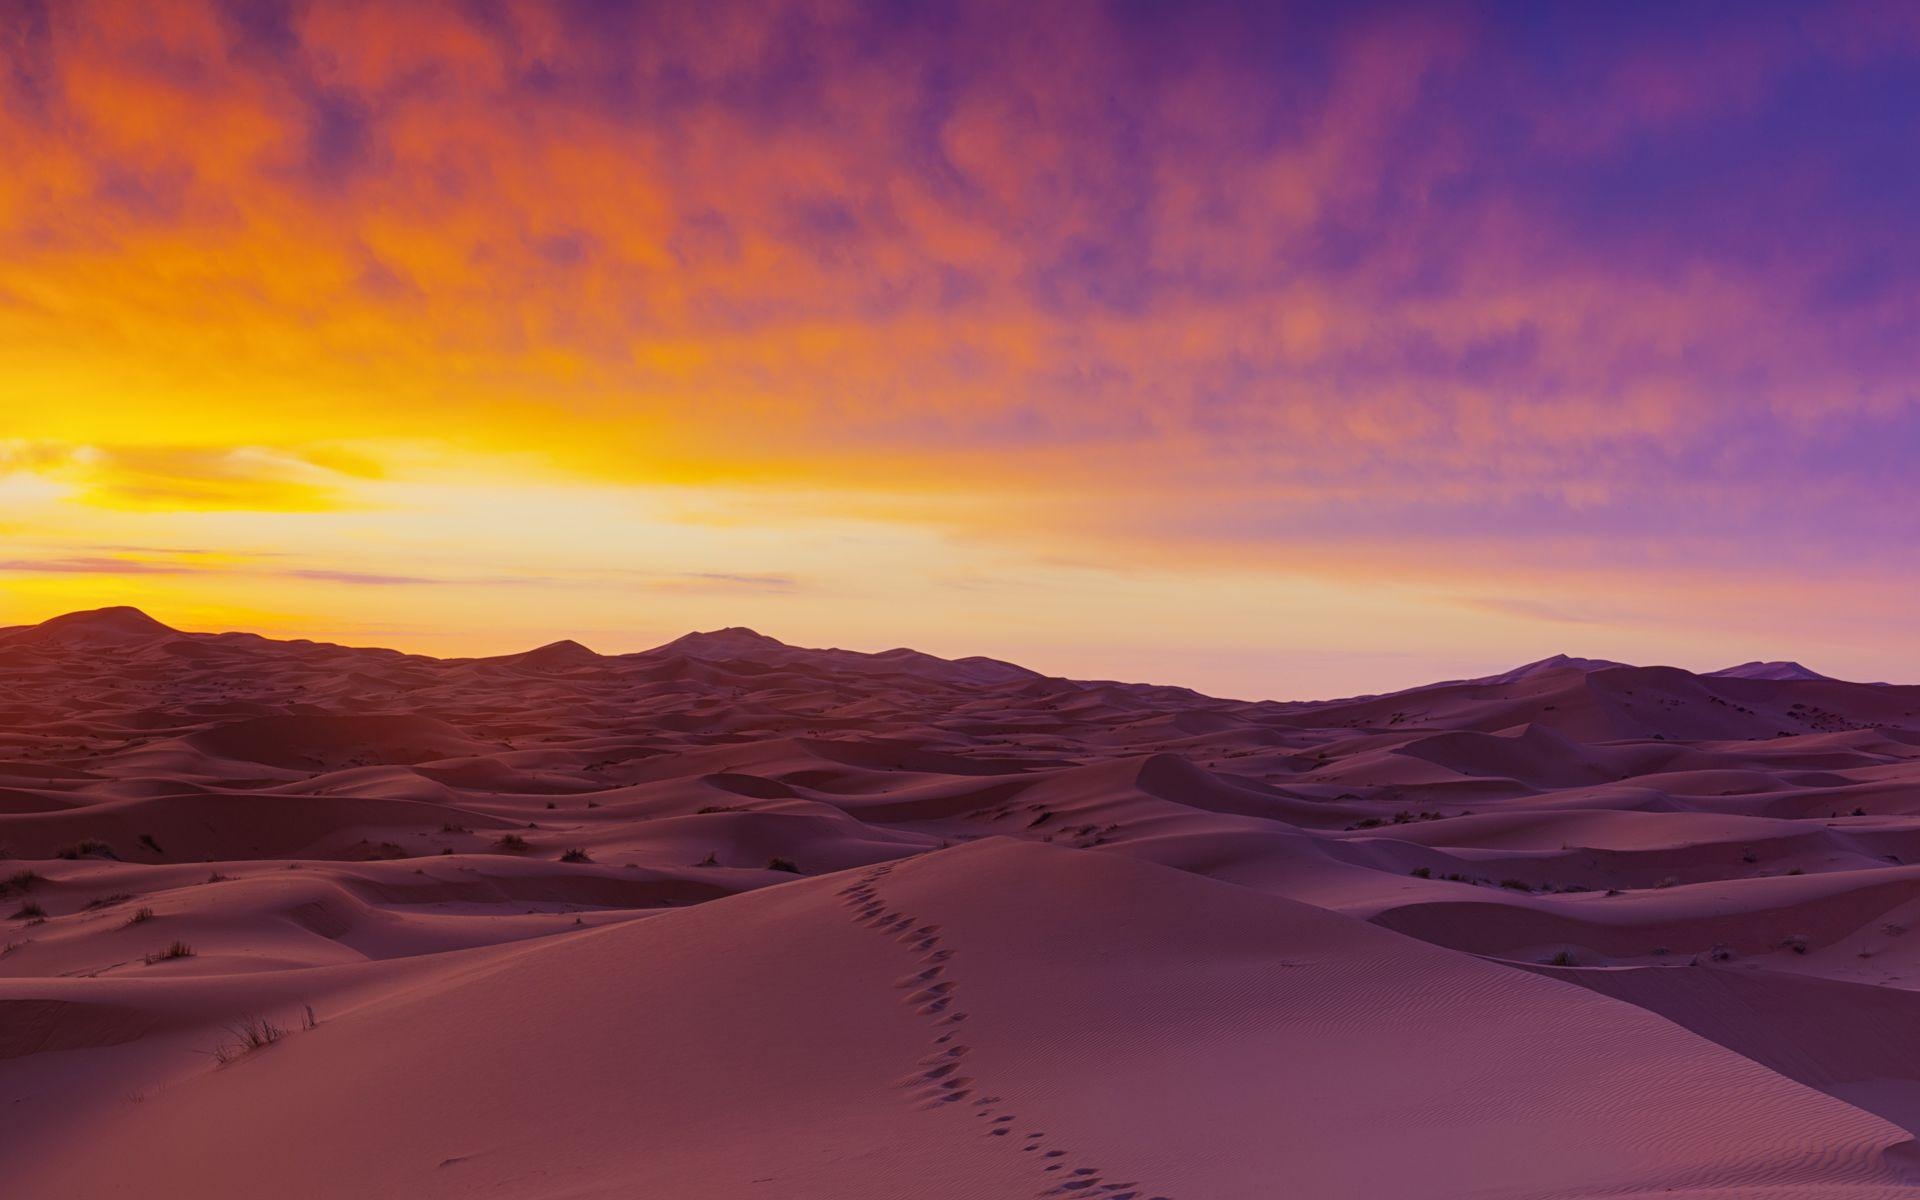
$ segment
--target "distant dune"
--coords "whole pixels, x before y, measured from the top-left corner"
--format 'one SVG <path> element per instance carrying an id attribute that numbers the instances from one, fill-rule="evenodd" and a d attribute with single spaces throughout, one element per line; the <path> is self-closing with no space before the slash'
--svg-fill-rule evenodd
<path id="1" fill-rule="evenodd" d="M 1823 680 L 1829 678 L 1813 671 L 1796 662 L 1786 661 L 1771 662 L 1754 661 L 1710 673 L 1716 677 L 1780 680 Z"/>
<path id="2" fill-rule="evenodd" d="M 1054 679 L 996 659 L 804 649 L 737 627 L 614 656 L 565 640 L 514 655 L 464 660 L 170 629 L 133 609 L 105 609 L 0 632 L 0 1154 L 9 1198 L 340 1197 L 1270 1200 L 1274 1197 L 1896 1197 L 1920 1184 L 1920 688 L 1835 681 L 1791 662 L 1749 663 L 1708 674 L 1561 656 L 1488 677 L 1334 702 L 1237 702 L 1167 687 Z"/>

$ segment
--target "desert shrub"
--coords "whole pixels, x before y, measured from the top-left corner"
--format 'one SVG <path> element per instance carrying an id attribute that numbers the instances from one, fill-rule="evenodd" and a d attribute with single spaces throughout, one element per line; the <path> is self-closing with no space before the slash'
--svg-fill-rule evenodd
<path id="1" fill-rule="evenodd" d="M 154 913 L 152 908 L 147 906 L 141 906 L 126 920 L 126 925 L 130 926 L 144 923 L 154 919 Z"/>
<path id="2" fill-rule="evenodd" d="M 193 957 L 196 951 L 188 944 L 180 940 L 176 940 L 162 950 L 144 955 L 144 961 L 149 965 L 163 961 Z"/>
<path id="3" fill-rule="evenodd" d="M 152 834 L 140 834 L 137 840 L 139 844 L 157 854 L 163 854 L 164 852 Z"/>
<path id="4" fill-rule="evenodd" d="M 214 869 L 209 875 L 205 882 L 209 884 L 216 884 L 222 882 L 229 881 L 231 877 L 225 875 Z"/>
<path id="5" fill-rule="evenodd" d="M 451 821 L 442 823 L 441 832 L 444 834 L 463 834 L 471 832 L 469 828 Z"/>
<path id="6" fill-rule="evenodd" d="M 523 852 L 530 849 L 530 845 L 521 835 L 508 833 L 499 838 L 495 844 L 498 849 L 508 852 Z"/>
<path id="7" fill-rule="evenodd" d="M 285 1031 L 264 1017 L 248 1017 L 226 1027 L 231 1040 L 222 1043 L 210 1052 L 217 1061 L 224 1065 L 248 1053 L 276 1043 L 285 1036 Z"/>
<path id="8" fill-rule="evenodd" d="M 770 858 L 767 865 L 769 870 L 800 874 L 798 866 L 791 860 L 776 856 Z"/>
<path id="9" fill-rule="evenodd" d="M 1433 876 L 1431 868 L 1422 866 L 1414 869 L 1409 873 L 1414 877 L 1425 879 L 1429 879 Z"/>
<path id="10" fill-rule="evenodd" d="M 12 919 L 18 920 L 44 919 L 47 915 L 45 909 L 36 902 L 29 901 L 22 904 L 12 915 Z"/>
<path id="11" fill-rule="evenodd" d="M 85 839 L 57 850 L 57 857 L 67 860 L 77 860 L 84 857 L 98 857 L 117 858 L 111 846 L 103 841 L 95 839 Z"/>
<path id="12" fill-rule="evenodd" d="M 707 805 L 697 809 L 697 815 L 704 815 L 748 811 L 744 806 L 734 805 Z"/>
<path id="13" fill-rule="evenodd" d="M 86 910 L 94 910 L 119 904 L 134 898 L 128 893 L 115 893 L 107 896 L 96 898 L 87 902 L 85 906 Z"/>
<path id="14" fill-rule="evenodd" d="M 1548 964 L 1563 967 L 1576 965 L 1573 956 L 1570 951 L 1564 949 L 1557 952 L 1548 960 Z"/>
<path id="15" fill-rule="evenodd" d="M 560 860 L 566 863 L 589 863 L 593 860 L 585 850 L 577 848 L 571 848 L 562 853 Z"/>
<path id="16" fill-rule="evenodd" d="M 1507 889 L 1525 892 L 1531 892 L 1531 886 L 1525 882 L 1517 879 L 1509 878 L 1503 879 L 1500 883 L 1500 887 Z"/>
<path id="17" fill-rule="evenodd" d="M 29 891 L 39 883 L 45 882 L 44 877 L 30 869 L 16 872 L 8 876 L 0 886 L 0 894 L 14 890 L 25 892 Z"/>

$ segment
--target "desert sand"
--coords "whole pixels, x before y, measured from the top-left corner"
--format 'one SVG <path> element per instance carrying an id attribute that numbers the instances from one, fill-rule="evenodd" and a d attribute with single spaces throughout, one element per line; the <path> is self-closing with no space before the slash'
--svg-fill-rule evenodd
<path id="1" fill-rule="evenodd" d="M 171 629 L 132 609 L 105 609 L 0 632 L 0 1192 L 20 1200 L 126 1197 L 870 1198 L 1095 1197 L 1105 1200 L 1268 1200 L 1273 1197 L 1887 1197 L 1920 1188 L 1920 688 L 1834 681 L 1792 663 L 1750 663 L 1711 674 L 1566 658 L 1380 697 L 1297 703 L 1227 701 L 1172 687 L 1058 680 L 995 660 L 795 648 L 741 628 L 694 634 L 648 652 L 607 657 L 567 641 L 512 656 L 461 660 Z"/>

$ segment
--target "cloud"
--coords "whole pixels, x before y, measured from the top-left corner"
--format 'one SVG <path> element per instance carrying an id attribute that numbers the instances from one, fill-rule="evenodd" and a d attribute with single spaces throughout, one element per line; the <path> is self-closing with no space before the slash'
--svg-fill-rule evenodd
<path id="1" fill-rule="evenodd" d="M 1920 182 L 1875 174 L 1900 134 L 1860 80 L 1899 69 L 1898 36 L 1870 55 L 1809 20 L 1747 22 L 1702 63 L 1695 29 L 1629 16 L 1511 26 L 1470 8 L 1444 14 L 1052 7 L 1021 14 L 1022 38 L 1004 37 L 1008 14 L 969 7 L 936 19 L 871 5 L 774 4 L 747 20 L 740 9 L 327 6 L 264 9 L 179 4 L 162 24 L 110 4 L 62 6 L 30 40 L 34 76 L 61 119 L 7 117 L 23 165 L 0 205 L 5 290 L 33 300 L 36 376 L 84 380 L 100 424 L 185 421 L 265 448 L 365 432 L 501 448 L 537 445 L 579 470 L 622 479 L 768 478 L 946 489 L 1065 476 L 1082 489 L 1125 490 L 1126 479 L 1239 480 L 1255 496 L 1270 478 L 1306 473 L 1360 486 L 1381 474 L 1469 490 L 1495 474 L 1549 495 L 1592 486 L 1647 442 L 1710 443 L 1771 412 L 1850 413 L 1901 402 L 1916 328 L 1895 281 L 1920 251 L 1902 214 Z M 323 505 L 325 482 L 265 484 L 257 471 L 204 458 L 140 470 L 101 499 L 123 504 Z M 1807 129 L 1808 94 L 1828 95 L 1848 119 Z M 1582 80 L 1578 104 L 1538 63 Z"/>
<path id="2" fill-rule="evenodd" d="M 800 590 L 803 586 L 799 580 L 787 575 L 770 574 L 709 572 L 690 572 L 684 573 L 646 576 L 650 586 L 657 589 L 674 591 L 751 592 L 775 594 L 789 594 Z"/>
<path id="3" fill-rule="evenodd" d="M 294 569 L 277 573 L 283 577 L 313 582 L 382 587 L 399 586 L 424 586 L 447 583 L 455 581 L 420 576 L 336 569 Z M 498 580 L 487 580 L 488 585 L 502 582 Z"/>
<path id="4" fill-rule="evenodd" d="M 169 576 L 223 576 L 377 588 L 452 587 L 487 589 L 527 587 L 588 588 L 623 588 L 636 586 L 663 592 L 791 595 L 807 586 L 795 576 L 776 573 L 702 571 L 608 570 L 590 565 L 572 571 L 538 573 L 460 572 L 433 574 L 344 567 L 300 565 L 286 555 L 136 547 L 87 547 L 0 559 L 0 573 L 24 575 Z"/>
<path id="5" fill-rule="evenodd" d="M 206 570 L 205 567 L 176 562 L 160 562 L 113 556 L 53 556 L 15 558 L 0 560 L 0 572 L 32 574 L 144 575 L 149 574 L 186 574 Z"/>
<path id="6" fill-rule="evenodd" d="M 135 510 L 235 510 L 281 512 L 322 512 L 352 506 L 346 491 L 355 482 L 379 477 L 380 467 L 363 457 L 336 451 L 247 446 L 95 445 L 36 440 L 0 443 L 0 474 L 19 472 L 43 476 L 72 486 L 79 501 L 100 507 Z"/>
<path id="7" fill-rule="evenodd" d="M 290 580 L 369 587 L 421 586 L 426 587 L 453 586 L 494 587 L 562 582 L 552 577 L 508 575 L 430 575 L 288 565 L 280 554 L 232 554 L 207 551 L 131 547 L 112 553 L 58 552 L 0 560 L 0 572 L 29 575 L 176 576 L 231 576 L 272 580 Z"/>
<path id="8" fill-rule="evenodd" d="M 1477 611 L 1560 625 L 1599 626 L 1619 621 L 1620 615 L 1601 616 L 1566 610 L 1555 605 L 1521 597 L 1500 597 L 1476 596 L 1459 598 L 1457 602 L 1463 607 Z"/>

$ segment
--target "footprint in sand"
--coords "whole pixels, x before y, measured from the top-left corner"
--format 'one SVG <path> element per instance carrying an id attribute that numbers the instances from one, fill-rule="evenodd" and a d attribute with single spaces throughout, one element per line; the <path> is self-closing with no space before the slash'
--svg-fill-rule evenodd
<path id="1" fill-rule="evenodd" d="M 971 1097 L 974 1078 L 958 1074 L 972 1047 L 953 1043 L 955 1027 L 968 1019 L 968 1013 L 952 1007 L 959 991 L 958 980 L 946 976 L 954 951 L 940 947 L 940 924 L 916 924 L 916 917 L 889 908 L 879 894 L 878 884 L 891 868 L 890 864 L 871 869 L 860 882 L 839 891 L 856 924 L 890 935 L 916 953 L 917 970 L 895 981 L 903 1006 L 910 1006 L 938 1032 L 930 1039 L 934 1049 L 919 1059 L 917 1071 L 898 1080 L 899 1087 L 913 1091 L 920 1101 L 914 1106 L 924 1111 L 954 1105 Z M 1045 1132 L 1028 1132 L 1017 1145 L 1021 1152 L 1036 1154 L 1043 1173 L 1068 1172 L 1051 1187 L 1036 1194 L 1042 1197 L 1098 1197 L 1102 1200 L 1138 1200 L 1140 1194 L 1134 1182 L 1103 1182 L 1097 1167 L 1067 1168 L 1063 1161 L 1067 1151 L 1047 1147 Z M 977 1117 L 989 1121 L 986 1137 L 1010 1139 L 1017 1124 L 1017 1115 L 997 1112 L 1005 1097 L 996 1094 L 972 1098 Z M 1148 1200 L 1170 1200 L 1157 1194 Z"/>

